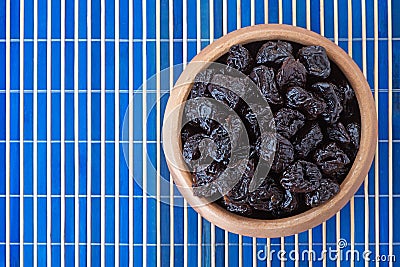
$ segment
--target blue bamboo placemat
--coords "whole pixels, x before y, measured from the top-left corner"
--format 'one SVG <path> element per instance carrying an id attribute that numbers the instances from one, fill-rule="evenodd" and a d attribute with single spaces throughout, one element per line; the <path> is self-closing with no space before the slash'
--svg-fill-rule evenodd
<path id="1" fill-rule="evenodd" d="M 351 260 L 346 260 L 346 252 L 353 248 L 359 252 L 360 259 L 354 262 L 354 266 L 366 266 L 362 254 L 367 249 L 371 251 L 371 265 L 389 266 L 389 259 L 400 258 L 400 217 L 394 213 L 400 209 L 400 145 L 400 24 L 397 17 L 400 1 L 319 0 L 239 0 L 235 1 L 173 0 L 119 0 L 86 1 L 82 0 L 0 0 L 0 266 L 73 266 L 132 265 L 191 266 L 276 266 L 281 264 L 276 252 L 282 249 L 287 252 L 285 266 L 308 266 L 308 260 L 302 258 L 302 252 L 313 250 L 318 258 L 324 250 L 342 247 L 343 257 L 340 266 L 352 266 Z M 150 166 L 155 165 L 161 175 L 170 179 L 157 135 L 168 95 L 161 100 L 159 110 L 152 110 L 147 121 L 145 116 L 158 96 L 153 84 L 142 87 L 144 78 L 150 78 L 160 69 L 187 62 L 202 48 L 225 33 L 243 27 L 261 23 L 278 23 L 293 24 L 323 34 L 351 54 L 366 76 L 376 100 L 379 118 L 379 141 L 377 154 L 367 179 L 369 186 L 362 186 L 354 198 L 354 210 L 348 205 L 335 217 L 310 231 L 281 239 L 254 239 L 225 232 L 200 217 L 190 208 L 168 206 L 171 196 L 170 188 L 162 188 L 159 199 L 146 195 L 136 181 L 146 181 L 150 192 L 156 192 L 157 172 Z M 131 100 L 134 107 L 130 119 L 132 143 L 130 149 L 122 126 Z M 326 256 L 326 262 L 316 260 L 312 266 L 335 266 L 337 261 Z M 268 243 L 270 250 L 276 250 L 271 262 L 263 259 Z M 301 256 L 297 263 L 289 254 L 297 248 Z M 173 192 L 174 203 L 184 205 L 179 193 Z"/>

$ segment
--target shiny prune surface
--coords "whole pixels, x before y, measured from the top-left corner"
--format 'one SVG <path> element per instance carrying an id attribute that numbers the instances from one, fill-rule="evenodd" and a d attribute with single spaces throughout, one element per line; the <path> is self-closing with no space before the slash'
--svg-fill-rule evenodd
<path id="1" fill-rule="evenodd" d="M 304 193 L 316 190 L 319 186 L 322 175 L 320 171 L 317 166 L 313 163 L 302 160 L 298 160 L 287 168 L 284 172 L 280 181 L 280 182 L 283 187 L 291 192 L 300 193 Z"/>
<path id="2" fill-rule="evenodd" d="M 326 103 L 322 100 L 314 95 L 310 92 L 300 87 L 293 87 L 288 90 L 286 95 L 287 101 L 287 106 L 291 108 L 297 109 L 305 113 L 306 116 L 310 119 L 316 119 L 320 114 L 324 113 L 327 107 Z"/>
<path id="3" fill-rule="evenodd" d="M 328 179 L 321 179 L 320 184 L 320 186 L 315 190 L 311 192 L 306 193 L 305 196 L 305 204 L 308 206 L 312 207 L 316 207 L 326 202 L 333 197 L 340 191 L 340 187 L 338 183 L 332 180 Z"/>
<path id="4" fill-rule="evenodd" d="M 256 59 L 257 64 L 274 65 L 278 65 L 282 63 L 285 59 L 289 58 L 293 58 L 292 52 L 293 48 L 291 44 L 287 42 L 281 41 L 269 41 L 262 45 L 257 54 Z"/>
<path id="5" fill-rule="evenodd" d="M 292 143 L 287 139 L 277 133 L 276 136 L 276 143 L 275 154 L 271 169 L 273 171 L 276 173 L 280 173 L 287 168 L 294 158 L 294 149 Z"/>
<path id="6" fill-rule="evenodd" d="M 252 58 L 250 53 L 246 48 L 241 45 L 235 45 L 230 48 L 230 49 L 228 53 L 228 56 L 226 64 L 230 67 L 234 68 L 242 72 L 247 74 L 251 69 L 253 64 L 253 58 Z"/>
<path id="7" fill-rule="evenodd" d="M 330 125 L 327 126 L 327 135 L 330 140 L 340 142 L 338 143 L 347 144 L 350 142 L 350 136 L 347 130 L 344 125 L 340 122 L 338 122 L 338 123 Z"/>
<path id="8" fill-rule="evenodd" d="M 303 64 L 299 62 L 299 61 L 292 58 L 287 58 L 283 63 L 281 67 L 278 71 L 276 79 L 277 83 L 281 89 L 285 89 L 291 87 L 297 86 L 299 87 L 303 87 L 306 83 L 307 76 L 307 72 Z"/>
<path id="9" fill-rule="evenodd" d="M 326 78 L 330 75 L 331 71 L 330 62 L 326 53 L 325 47 L 317 46 L 308 46 L 303 48 L 299 50 L 298 55 L 299 60 L 304 64 L 308 72 L 311 76 L 315 76 L 321 78 Z"/>
<path id="10" fill-rule="evenodd" d="M 275 75 L 274 70 L 263 65 L 254 68 L 249 76 L 258 87 L 263 95 L 265 97 L 269 104 L 275 105 L 279 105 L 283 104 L 284 100 L 280 94 L 277 88 L 275 80 Z"/>
<path id="11" fill-rule="evenodd" d="M 311 151 L 312 152 L 318 145 L 318 144 L 322 142 L 323 138 L 323 134 L 320 127 L 318 123 L 314 122 L 313 122 L 303 127 L 303 128 L 296 136 L 293 142 L 294 147 L 296 155 L 299 158 L 307 158 L 307 157 Z"/>
<path id="12" fill-rule="evenodd" d="M 332 142 L 315 151 L 314 158 L 315 162 L 326 176 L 331 177 L 335 179 L 340 179 L 347 170 L 350 164 L 350 160 L 346 154 L 339 147 L 335 142 Z"/>
<path id="13" fill-rule="evenodd" d="M 289 217 L 318 206 L 332 199 L 340 190 L 340 184 L 346 177 L 358 152 L 360 144 L 361 126 L 360 114 L 356 94 L 342 72 L 328 57 L 324 48 L 317 46 L 304 46 L 294 43 L 276 40 L 234 46 L 217 61 L 229 66 L 217 70 L 210 68 L 200 71 L 196 76 L 187 99 L 193 100 L 186 104 L 182 115 L 186 119 L 181 131 L 182 148 L 182 157 L 187 164 L 192 178 L 193 194 L 199 197 L 210 198 L 230 212 L 251 218 L 270 219 Z M 252 186 L 254 179 L 263 160 L 273 163 L 254 189 Z M 271 107 L 254 103 L 250 104 L 245 101 L 256 96 L 263 97 Z M 227 106 L 237 114 L 224 115 L 216 108 L 216 102 Z M 233 74 L 235 70 L 248 76 L 248 80 Z M 245 138 L 249 139 L 247 145 L 237 141 Z M 256 85 L 257 92 L 250 90 L 252 82 Z M 233 153 L 241 159 L 236 162 Z"/>
<path id="14" fill-rule="evenodd" d="M 336 93 L 336 85 L 329 83 L 324 82 L 320 82 L 312 85 L 311 88 L 315 93 L 317 95 L 322 99 L 323 99 L 326 104 L 326 108 L 322 114 L 323 119 L 328 123 L 335 123 L 338 121 L 341 111 L 342 113 L 343 108 L 341 104 L 340 100 Z"/>
<path id="15" fill-rule="evenodd" d="M 288 139 L 289 139 L 293 136 L 304 126 L 306 118 L 305 117 L 301 112 L 288 108 L 282 108 L 274 115 L 276 131 L 283 136 Z"/>

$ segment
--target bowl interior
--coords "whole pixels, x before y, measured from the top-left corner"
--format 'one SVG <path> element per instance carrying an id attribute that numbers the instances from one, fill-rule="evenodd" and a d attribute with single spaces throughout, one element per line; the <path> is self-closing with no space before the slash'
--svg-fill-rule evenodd
<path id="1" fill-rule="evenodd" d="M 377 141 L 377 120 L 374 102 L 368 83 L 359 68 L 346 52 L 329 40 L 316 33 L 297 27 L 285 25 L 257 25 L 238 30 L 222 37 L 203 49 L 189 64 L 181 75 L 171 93 L 165 113 L 165 119 L 172 115 L 174 120 L 164 121 L 163 138 L 164 150 L 174 158 L 167 157 L 167 162 L 175 183 L 182 194 L 191 206 L 202 216 L 219 227 L 234 233 L 257 237 L 277 237 L 295 234 L 319 225 L 337 213 L 352 197 L 365 179 L 372 161 Z M 203 198 L 194 197 L 191 189 L 192 181 L 189 173 L 176 168 L 172 161 L 183 161 L 179 156 L 181 152 L 180 125 L 182 113 L 174 114 L 175 108 L 185 101 L 191 88 L 191 84 L 186 82 L 192 81 L 197 73 L 208 66 L 202 63 L 203 69 L 195 62 L 213 62 L 226 53 L 232 45 L 249 43 L 270 40 L 280 40 L 289 41 L 303 45 L 320 45 L 326 49 L 329 59 L 335 63 L 348 80 L 355 92 L 360 111 L 361 123 L 361 134 L 359 151 L 347 176 L 341 184 L 341 191 L 329 201 L 322 205 L 297 215 L 283 219 L 265 220 L 249 218 L 234 214 L 224 209 L 215 203 L 209 203 Z"/>

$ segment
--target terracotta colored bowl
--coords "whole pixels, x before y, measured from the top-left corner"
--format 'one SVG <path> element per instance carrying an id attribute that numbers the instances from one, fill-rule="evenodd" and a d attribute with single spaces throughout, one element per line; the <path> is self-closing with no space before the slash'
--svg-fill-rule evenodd
<path id="1" fill-rule="evenodd" d="M 232 45 L 271 40 L 283 40 L 290 41 L 304 45 L 319 45 L 325 48 L 329 57 L 341 70 L 348 80 L 355 92 L 359 105 L 361 117 L 361 137 L 359 150 L 352 167 L 342 184 L 340 192 L 328 202 L 322 205 L 295 216 L 281 219 L 265 220 L 242 217 L 227 211 L 215 203 L 209 203 L 203 198 L 194 197 L 191 187 L 192 181 L 189 173 L 176 168 L 167 156 L 167 162 L 172 176 L 176 185 L 189 204 L 202 216 L 219 227 L 234 233 L 256 237 L 280 237 L 295 234 L 307 230 L 320 224 L 336 214 L 352 197 L 365 179 L 372 162 L 377 142 L 377 119 L 374 101 L 367 81 L 358 67 L 348 54 L 331 41 L 316 33 L 297 27 L 285 25 L 258 25 L 240 29 L 222 37 L 205 48 L 191 62 L 202 61 L 213 62 L 228 51 Z M 181 160 L 181 142 L 180 133 L 182 112 L 177 115 L 172 111 L 179 105 L 185 101 L 191 88 L 190 84 L 184 82 L 190 80 L 201 70 L 195 65 L 189 64 L 177 82 L 178 89 L 172 91 L 165 112 L 165 117 L 174 116 L 174 120 L 168 120 L 163 129 L 164 150 L 168 154 L 177 156 L 174 160 Z"/>

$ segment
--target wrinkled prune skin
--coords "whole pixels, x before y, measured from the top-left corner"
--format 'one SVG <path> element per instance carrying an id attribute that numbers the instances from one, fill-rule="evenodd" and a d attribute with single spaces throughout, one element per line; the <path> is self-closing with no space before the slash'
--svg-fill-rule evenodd
<path id="1" fill-rule="evenodd" d="M 287 168 L 283 173 L 282 177 L 280 182 L 283 187 L 291 192 L 299 193 L 303 193 L 310 192 L 316 190 L 319 186 L 322 175 L 317 166 L 313 163 L 302 160 L 298 160 Z"/>
<path id="2" fill-rule="evenodd" d="M 248 197 L 247 196 L 250 182 L 254 174 L 256 163 L 254 159 L 249 159 L 246 164 L 246 166 L 243 173 L 241 174 L 240 172 L 241 177 L 240 179 L 234 186 L 227 194 L 227 196 L 231 199 L 236 201 L 243 200 Z M 236 172 L 238 172 L 237 168 L 233 167 L 229 169 L 227 169 L 228 173 L 232 173 L 231 177 L 235 176 L 238 176 Z M 226 189 L 219 183 L 223 181 L 218 181 L 219 187 L 221 188 L 221 192 L 223 192 L 222 189 Z"/>
<path id="3" fill-rule="evenodd" d="M 206 135 L 202 134 L 196 134 L 194 135 L 189 137 L 186 141 L 183 146 L 183 157 L 186 163 L 189 164 L 192 160 L 196 160 L 200 158 L 201 154 L 200 152 L 199 145 L 201 141 L 202 140 L 207 137 Z"/>
<path id="4" fill-rule="evenodd" d="M 291 213 L 295 211 L 297 209 L 299 205 L 297 197 L 295 193 L 288 191 L 290 190 L 285 190 L 285 195 L 284 200 L 281 205 L 281 210 L 285 213 Z"/>
<path id="5" fill-rule="evenodd" d="M 203 149 L 205 149 L 205 151 L 204 152 L 216 161 L 218 162 L 222 162 L 225 164 L 229 163 L 228 162 L 228 158 L 230 155 L 231 148 L 231 144 L 230 139 L 228 133 L 224 127 L 220 125 L 218 125 L 218 127 L 212 130 L 210 137 L 210 142 L 214 142 L 215 146 L 211 145 L 209 145 Z"/>
<path id="6" fill-rule="evenodd" d="M 307 72 L 303 64 L 299 62 L 299 61 L 292 58 L 287 58 L 283 63 L 277 74 L 276 79 L 277 83 L 281 89 L 285 89 L 291 87 L 296 87 L 294 86 L 302 87 L 306 84 L 307 74 Z"/>
<path id="7" fill-rule="evenodd" d="M 309 154 L 311 152 L 318 146 L 318 144 L 322 142 L 323 138 L 323 134 L 321 129 L 318 123 L 314 122 L 304 127 L 297 135 L 293 143 L 293 144 L 295 151 L 295 155 L 300 158 L 306 158 Z"/>
<path id="8" fill-rule="evenodd" d="M 284 193 L 275 182 L 272 178 L 267 177 L 259 187 L 255 190 L 249 194 L 248 200 L 250 205 L 256 210 L 265 211 L 270 212 L 280 208 L 281 204 L 284 200 Z"/>
<path id="9" fill-rule="evenodd" d="M 342 119 L 347 119 L 352 117 L 359 113 L 358 106 L 354 91 L 351 87 L 347 81 L 341 81 L 337 84 L 336 89 L 336 93 L 338 96 L 341 102 L 342 107 L 343 107 L 342 113 L 340 115 L 344 118 Z"/>
<path id="10" fill-rule="evenodd" d="M 211 119 L 212 115 L 216 113 L 217 108 L 211 100 L 203 98 L 196 98 L 186 102 L 183 113 L 185 117 L 189 120 L 189 126 L 196 127 L 195 131 L 201 132 L 205 134 L 210 135 L 212 130 L 217 126 L 217 123 Z M 223 116 L 223 113 L 218 115 Z"/>
<path id="11" fill-rule="evenodd" d="M 249 86 L 246 80 L 240 78 L 227 75 L 219 74 L 215 74 L 212 79 L 207 88 L 213 98 L 226 104 L 233 109 L 238 109 L 240 101 L 240 96 L 244 95 L 249 93 Z"/>
<path id="12" fill-rule="evenodd" d="M 261 135 L 259 139 L 257 139 L 256 146 L 256 150 L 260 158 L 264 159 L 268 162 L 269 162 L 273 155 L 274 157 L 274 152 L 276 148 L 276 142 L 274 142 L 275 137 L 275 133 L 266 132 Z"/>
<path id="13" fill-rule="evenodd" d="M 325 102 L 320 99 L 309 92 L 300 87 L 291 87 L 286 94 L 287 98 L 287 105 L 288 107 L 297 109 L 304 112 L 308 119 L 315 119 L 321 114 L 325 112 L 326 106 Z"/>
<path id="14" fill-rule="evenodd" d="M 347 132 L 349 133 L 350 141 L 350 145 L 345 147 L 345 151 L 346 153 L 353 162 L 359 150 L 359 145 L 360 139 L 361 129 L 359 124 L 354 122 L 355 123 L 349 123 L 346 127 Z"/>
<path id="15" fill-rule="evenodd" d="M 314 191 L 305 194 L 305 201 L 306 205 L 312 207 L 316 207 L 326 202 L 336 195 L 337 195 L 340 190 L 340 186 L 335 181 L 328 179 L 321 179 L 320 184 L 320 186 Z"/>
<path id="16" fill-rule="evenodd" d="M 343 109 L 339 98 L 336 93 L 336 87 L 334 84 L 330 83 L 323 82 L 319 82 L 312 85 L 311 88 L 314 92 L 324 100 L 326 104 L 326 108 L 324 112 L 323 111 L 322 116 L 326 122 L 331 124 L 337 122 Z"/>
<path id="17" fill-rule="evenodd" d="M 327 126 L 327 135 L 330 140 L 335 141 L 336 141 L 343 144 L 347 144 L 350 142 L 350 138 L 349 134 L 346 129 L 344 125 L 340 122 L 330 125 Z"/>
<path id="18" fill-rule="evenodd" d="M 299 111 L 288 108 L 282 108 L 276 113 L 274 117 L 275 121 L 275 128 L 277 132 L 286 138 L 289 139 L 295 135 L 298 131 L 300 129 L 304 126 L 306 117 L 300 112 Z"/>
<path id="19" fill-rule="evenodd" d="M 239 96 L 229 89 L 228 89 L 224 87 L 213 84 L 208 84 L 208 89 L 214 99 L 226 103 L 229 107 L 233 109 L 237 108 L 240 99 Z"/>
<path id="20" fill-rule="evenodd" d="M 194 172 L 191 173 L 192 177 L 193 184 L 192 185 L 193 191 L 193 195 L 200 197 L 209 197 L 218 194 L 218 189 L 212 181 L 216 180 L 216 175 L 212 173 L 207 171 L 207 169 L 202 170 Z M 215 167 L 220 167 L 220 165 L 215 165 Z M 223 169 L 219 170 L 222 171 Z"/>
<path id="21" fill-rule="evenodd" d="M 310 75 L 324 79 L 330 75 L 331 71 L 330 62 L 326 53 L 325 47 L 317 46 L 308 46 L 303 48 L 299 50 L 298 55 L 300 62 L 302 62 Z"/>
<path id="22" fill-rule="evenodd" d="M 279 65 L 280 64 L 287 58 L 293 58 L 292 52 L 293 50 L 292 45 L 289 43 L 281 41 L 269 41 L 263 45 L 262 46 L 259 50 L 257 54 L 256 59 L 257 64 L 275 65 Z"/>
<path id="23" fill-rule="evenodd" d="M 336 86 L 335 91 L 341 102 L 341 103 L 345 111 L 345 107 L 349 104 L 355 99 L 355 93 L 354 91 L 346 81 L 342 81 Z"/>
<path id="24" fill-rule="evenodd" d="M 193 99 L 199 97 L 211 97 L 210 93 L 207 89 L 208 84 L 210 83 L 212 78 L 215 73 L 215 69 L 206 69 L 199 72 L 194 79 L 194 82 L 192 88 L 188 97 L 188 99 Z"/>
<path id="25" fill-rule="evenodd" d="M 355 149 L 357 150 L 359 149 L 359 145 L 361 130 L 360 125 L 357 123 L 349 123 L 346 127 L 347 130 L 349 134 L 350 138 L 350 140 Z"/>
<path id="26" fill-rule="evenodd" d="M 199 97 L 210 97 L 211 95 L 207 88 L 207 86 L 205 83 L 201 82 L 195 82 L 193 86 L 188 98 L 189 99 L 193 99 Z"/>
<path id="27" fill-rule="evenodd" d="M 248 203 L 244 201 L 235 201 L 231 200 L 228 196 L 224 196 L 223 199 L 223 204 L 226 208 L 228 211 L 241 215 L 248 216 L 252 214 L 252 209 Z"/>
<path id="28" fill-rule="evenodd" d="M 257 86 L 269 104 L 275 105 L 279 105 L 283 104 L 284 100 L 282 96 L 280 95 L 276 86 L 274 70 L 263 65 L 255 67 L 252 71 L 249 76 Z"/>
<path id="29" fill-rule="evenodd" d="M 237 147 L 238 143 L 240 139 L 245 133 L 243 132 L 243 128 L 242 128 L 238 126 L 242 123 L 239 117 L 238 116 L 228 115 L 226 119 L 225 118 L 226 124 L 229 128 L 226 129 L 226 131 L 230 134 L 231 138 L 230 143 L 231 141 L 231 147 L 233 148 Z M 210 137 L 213 138 L 213 136 Z"/>
<path id="30" fill-rule="evenodd" d="M 346 154 L 338 147 L 336 143 L 333 142 L 326 145 L 321 148 L 316 150 L 314 157 L 315 162 L 324 174 L 335 179 L 340 180 L 345 172 L 347 173 L 350 160 Z"/>
<path id="31" fill-rule="evenodd" d="M 294 158 L 294 150 L 293 146 L 289 140 L 280 135 L 281 134 L 276 133 L 276 148 L 273 162 L 271 168 L 271 170 L 275 172 L 276 173 L 280 173 L 288 167 L 292 162 Z"/>
<path id="32" fill-rule="evenodd" d="M 230 48 L 230 49 L 228 53 L 228 57 L 226 63 L 228 66 L 236 69 L 246 74 L 250 72 L 254 62 L 252 57 L 251 57 L 250 53 L 246 48 L 241 45 L 235 45 Z"/>

